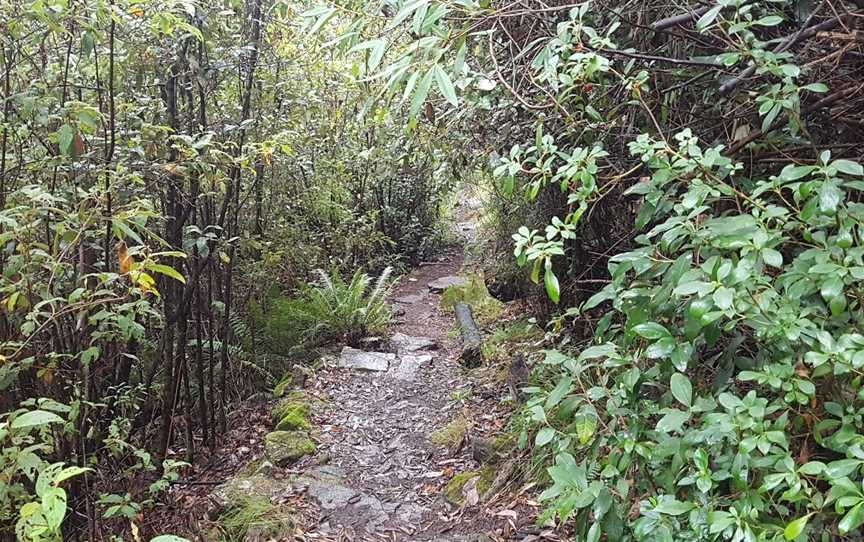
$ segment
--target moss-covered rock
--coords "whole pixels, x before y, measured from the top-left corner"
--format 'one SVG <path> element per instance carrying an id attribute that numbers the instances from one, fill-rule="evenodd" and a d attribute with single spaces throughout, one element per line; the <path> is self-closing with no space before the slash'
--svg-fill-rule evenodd
<path id="1" fill-rule="evenodd" d="M 292 400 L 288 400 L 277 405 L 272 411 L 273 419 L 276 431 L 295 430 L 308 430 L 311 426 L 309 419 L 311 408 L 308 402 Z"/>
<path id="2" fill-rule="evenodd" d="M 238 497 L 219 518 L 220 539 L 224 540 L 248 542 L 265 542 L 274 540 L 289 539 L 294 533 L 294 510 L 283 504 L 273 504 L 270 499 L 257 496 L 244 495 Z"/>
<path id="3" fill-rule="evenodd" d="M 492 481 L 494 480 L 495 472 L 493 468 L 488 467 L 478 471 L 470 471 L 457 474 L 451 479 L 445 487 L 443 494 L 444 498 L 449 502 L 455 505 L 460 506 L 464 504 L 466 499 L 465 492 L 466 485 L 472 480 L 477 479 L 476 484 L 477 493 L 479 497 L 483 498 L 491 486 Z"/>
<path id="4" fill-rule="evenodd" d="M 288 374 L 274 387 L 273 392 L 274 397 L 282 397 L 288 389 L 290 389 L 293 385 L 293 380 L 292 375 Z"/>
<path id="5" fill-rule="evenodd" d="M 314 376 L 314 372 L 310 367 L 302 365 L 298 363 L 292 366 L 291 368 L 283 377 L 273 390 L 273 395 L 277 397 L 281 397 L 294 388 L 303 388 L 308 379 Z"/>
<path id="6" fill-rule="evenodd" d="M 299 410 L 307 418 L 311 412 L 311 406 L 306 395 L 302 392 L 291 392 L 287 397 L 272 407 L 270 411 L 272 421 L 274 425 L 278 424 L 285 416 Z"/>
<path id="7" fill-rule="evenodd" d="M 280 467 L 284 467 L 305 456 L 315 454 L 317 450 L 315 443 L 311 440 L 307 432 L 303 431 L 275 431 L 266 435 L 264 440 L 265 450 L 265 454 L 271 462 Z"/>
<path id="8" fill-rule="evenodd" d="M 299 404 L 289 411 L 277 424 L 275 428 L 277 431 L 298 430 L 307 430 L 311 428 L 311 424 L 308 418 L 308 405 L 303 404 Z"/>
<path id="9" fill-rule="evenodd" d="M 229 479 L 225 483 L 218 486 L 211 492 L 211 500 L 216 506 L 215 512 L 219 514 L 226 509 L 233 507 L 236 503 L 245 498 L 269 500 L 273 496 L 292 488 L 292 482 L 288 480 L 271 478 L 262 473 L 250 474 L 258 468 L 251 468 L 247 466 L 241 473 Z"/>
<path id="10" fill-rule="evenodd" d="M 442 295 L 442 305 L 451 309 L 457 303 L 464 303 L 470 306 L 474 316 L 480 326 L 486 326 L 496 321 L 503 312 L 504 304 L 500 301 L 491 296 L 485 284 L 484 278 L 477 274 L 472 274 L 465 285 L 448 287 Z"/>
<path id="11" fill-rule="evenodd" d="M 452 450 L 459 447 L 465 437 L 470 425 L 466 417 L 460 414 L 445 426 L 431 434 L 429 438 L 435 444 L 446 447 Z"/>

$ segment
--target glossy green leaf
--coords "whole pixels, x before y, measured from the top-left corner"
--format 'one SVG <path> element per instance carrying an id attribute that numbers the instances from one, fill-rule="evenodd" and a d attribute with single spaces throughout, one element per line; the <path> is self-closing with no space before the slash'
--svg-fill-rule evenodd
<path id="1" fill-rule="evenodd" d="M 670 387 L 672 395 L 683 405 L 688 408 L 692 405 L 692 386 L 690 380 L 684 375 L 680 373 L 674 373 L 670 380 Z"/>

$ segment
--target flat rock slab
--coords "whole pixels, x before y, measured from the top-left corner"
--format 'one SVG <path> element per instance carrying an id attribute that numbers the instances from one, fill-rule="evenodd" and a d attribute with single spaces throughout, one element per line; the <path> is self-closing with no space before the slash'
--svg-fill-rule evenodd
<path id="1" fill-rule="evenodd" d="M 405 381 L 413 381 L 416 377 L 417 372 L 424 363 L 428 363 L 434 358 L 429 354 L 421 354 L 417 355 L 411 354 L 406 354 L 399 357 L 399 364 L 390 370 L 389 374 L 394 378 Z"/>
<path id="2" fill-rule="evenodd" d="M 339 360 L 339 367 L 368 371 L 384 372 L 388 370 L 390 363 L 396 359 L 396 355 L 391 353 L 375 352 L 368 352 L 345 346 L 341 352 Z"/>
<path id="3" fill-rule="evenodd" d="M 397 332 L 392 337 L 390 342 L 393 349 L 398 353 L 409 353 L 426 350 L 432 350 L 437 349 L 437 344 L 435 340 L 427 337 L 412 336 Z"/>
<path id="4" fill-rule="evenodd" d="M 464 286 L 468 284 L 468 280 L 462 276 L 449 276 L 442 277 L 428 283 L 429 290 L 434 293 L 442 293 L 448 288 L 455 286 Z"/>
<path id="5" fill-rule="evenodd" d="M 347 486 L 344 472 L 336 468 L 325 466 L 310 470 L 299 479 L 300 483 L 306 486 L 308 494 L 318 501 L 322 509 L 330 511 L 330 519 L 341 525 L 362 529 L 370 533 L 374 532 L 390 520 L 390 515 L 381 501 L 375 496 L 359 491 Z"/>

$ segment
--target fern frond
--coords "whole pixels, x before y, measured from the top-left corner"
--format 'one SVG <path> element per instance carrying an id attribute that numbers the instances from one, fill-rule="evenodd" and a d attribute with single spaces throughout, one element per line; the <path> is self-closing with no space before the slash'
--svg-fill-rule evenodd
<path id="1" fill-rule="evenodd" d="M 393 268 L 389 266 L 383 270 L 378 279 L 372 291 L 369 296 L 369 302 L 373 303 L 378 301 L 378 299 L 383 299 L 389 293 L 390 285 L 389 279 L 392 273 Z"/>

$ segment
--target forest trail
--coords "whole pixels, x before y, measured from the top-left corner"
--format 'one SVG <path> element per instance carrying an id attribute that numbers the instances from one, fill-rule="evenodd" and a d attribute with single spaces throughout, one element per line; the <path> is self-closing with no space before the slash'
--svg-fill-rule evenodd
<path id="1" fill-rule="evenodd" d="M 447 502 L 442 493 L 454 473 L 475 470 L 478 466 L 467 449 L 453 451 L 432 442 L 429 435 L 465 415 L 469 407 L 460 399 L 471 395 L 475 382 L 458 364 L 458 337 L 452 333 L 455 318 L 442 307 L 442 290 L 461 279 L 463 259 L 461 246 L 403 276 L 390 297 L 394 314 L 390 339 L 383 344 L 365 346 L 363 350 L 343 349 L 339 357 L 317 372 L 313 391 L 326 397 L 330 406 L 320 423 L 317 463 L 327 462 L 306 469 L 300 477 L 306 485 L 306 494 L 317 503 L 318 518 L 313 527 L 297 538 L 303 540 L 480 542 L 492 540 L 482 532 L 491 526 L 480 507 L 460 507 Z M 464 189 L 456 206 L 453 227 L 462 245 L 472 244 L 481 202 Z"/>
<path id="2" fill-rule="evenodd" d="M 459 269 L 461 257 L 450 253 L 445 259 L 419 268 L 403 279 L 393 296 L 395 319 L 392 340 L 377 353 L 345 349 L 336 364 L 319 371 L 316 385 L 333 407 L 322 424 L 318 442 L 319 454 L 328 459 L 328 464 L 309 468 L 302 476 L 308 480 L 307 493 L 318 502 L 320 509 L 318 524 L 304 535 L 311 540 L 462 540 L 444 534 L 470 530 L 473 522 L 461 517 L 461 510 L 445 503 L 440 494 L 446 470 L 462 462 L 430 442 L 429 435 L 459 415 L 460 404 L 453 398 L 466 388 L 466 376 L 459 371 L 454 341 L 447 336 L 454 319 L 442 311 L 439 282 L 451 280 Z"/>

